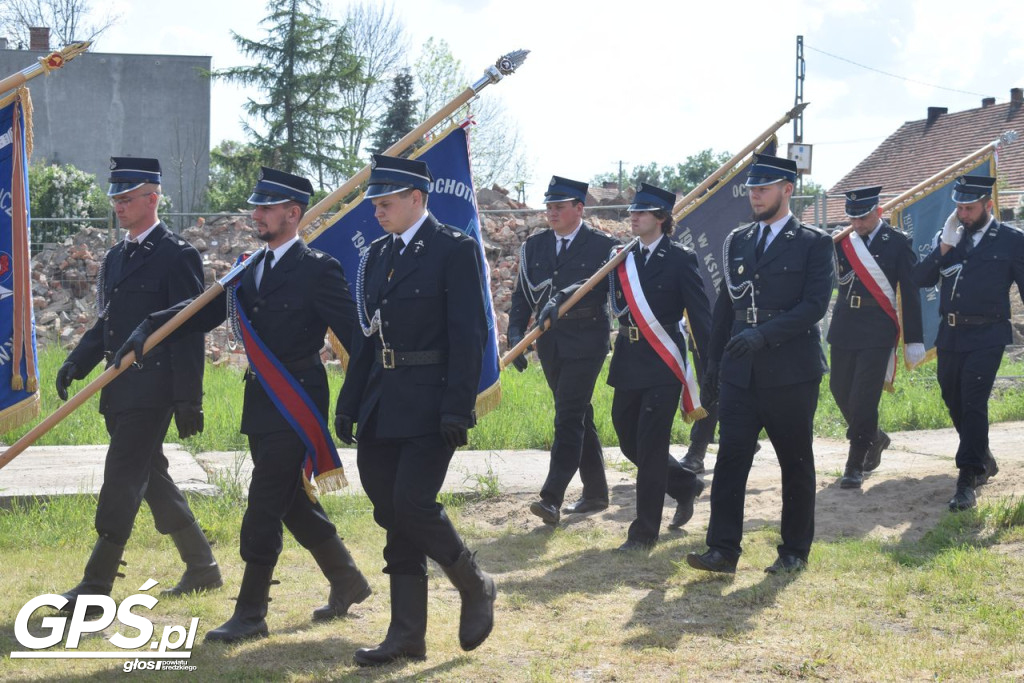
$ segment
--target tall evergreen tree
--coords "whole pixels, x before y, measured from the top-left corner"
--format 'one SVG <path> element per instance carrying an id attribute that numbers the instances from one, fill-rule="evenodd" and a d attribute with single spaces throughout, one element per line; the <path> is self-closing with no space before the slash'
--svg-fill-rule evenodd
<path id="1" fill-rule="evenodd" d="M 372 146 L 374 153 L 382 153 L 408 133 L 416 126 L 416 108 L 419 101 L 413 98 L 414 84 L 414 79 L 409 70 L 405 69 L 396 74 L 393 78 L 391 91 L 386 99 L 387 105 L 387 112 L 375 131 Z"/>
<path id="2" fill-rule="evenodd" d="M 244 108 L 254 123 L 245 122 L 246 135 L 259 152 L 262 163 L 287 171 L 310 176 L 322 188 L 352 171 L 359 163 L 340 143 L 347 117 L 337 94 L 360 79 L 360 61 L 353 54 L 343 26 L 324 15 L 319 0 L 269 0 L 267 7 L 269 13 L 261 22 L 268 32 L 263 42 L 232 34 L 241 52 L 256 61 L 256 65 L 233 67 L 215 72 L 214 76 L 247 86 L 256 86 L 260 91 L 260 101 L 250 98 Z"/>

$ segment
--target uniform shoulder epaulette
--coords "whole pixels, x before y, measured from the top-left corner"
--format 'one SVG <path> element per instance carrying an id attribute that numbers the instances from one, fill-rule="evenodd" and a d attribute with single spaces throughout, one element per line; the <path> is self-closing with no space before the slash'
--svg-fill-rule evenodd
<path id="1" fill-rule="evenodd" d="M 327 253 L 315 248 L 309 247 L 308 254 L 314 258 L 320 260 L 331 257 Z"/>
<path id="2" fill-rule="evenodd" d="M 440 224 L 438 228 L 438 232 L 447 236 L 458 240 L 469 239 L 469 235 L 451 226 L 444 224 Z"/>
<path id="3" fill-rule="evenodd" d="M 800 222 L 799 224 L 801 228 L 808 230 L 819 235 L 828 237 L 830 235 L 827 231 L 816 226 Z"/>

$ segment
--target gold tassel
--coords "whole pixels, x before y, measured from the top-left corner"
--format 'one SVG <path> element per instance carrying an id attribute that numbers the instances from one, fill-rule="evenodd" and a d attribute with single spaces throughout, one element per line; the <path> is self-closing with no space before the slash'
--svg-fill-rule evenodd
<path id="1" fill-rule="evenodd" d="M 24 391 L 24 382 L 19 372 L 15 372 L 12 376 L 11 383 L 11 389 L 14 391 Z"/>
<path id="2" fill-rule="evenodd" d="M 310 500 L 314 504 L 318 502 L 318 500 L 315 489 L 309 480 L 304 474 L 300 476 L 304 487 L 304 489 L 306 494 Z"/>
<path id="3" fill-rule="evenodd" d="M 30 393 L 34 393 L 38 391 L 38 385 L 37 378 L 33 375 L 29 375 L 27 382 L 27 391 Z"/>
<path id="4" fill-rule="evenodd" d="M 886 381 L 883 386 L 884 390 L 890 393 L 895 393 L 895 387 L 893 382 Z"/>

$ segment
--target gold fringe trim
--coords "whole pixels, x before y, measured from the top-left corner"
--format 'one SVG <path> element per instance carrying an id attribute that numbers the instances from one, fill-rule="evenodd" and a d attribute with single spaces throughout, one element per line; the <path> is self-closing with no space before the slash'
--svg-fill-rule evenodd
<path id="1" fill-rule="evenodd" d="M 883 389 L 888 392 L 891 393 L 895 393 L 895 387 L 893 382 L 884 382 Z"/>
<path id="2" fill-rule="evenodd" d="M 345 474 L 343 466 L 339 465 L 339 467 L 316 477 L 316 487 L 323 493 L 327 493 L 340 490 L 349 486 L 349 483 Z"/>
<path id="3" fill-rule="evenodd" d="M 40 409 L 40 396 L 36 394 L 16 404 L 7 408 L 0 412 L 0 433 L 5 433 L 17 428 L 30 421 L 38 417 Z"/>
<path id="4" fill-rule="evenodd" d="M 18 89 L 17 94 L 21 100 L 24 123 L 24 133 L 26 158 L 30 164 L 33 151 L 33 122 L 32 118 L 33 110 L 33 105 L 29 89 L 23 86 Z"/>
<path id="5" fill-rule="evenodd" d="M 481 418 L 498 407 L 501 401 L 501 389 L 500 379 L 492 385 L 477 395 L 475 408 L 478 419 Z"/>
<path id="6" fill-rule="evenodd" d="M 688 424 L 698 421 L 707 417 L 708 416 L 707 409 L 700 407 L 682 416 L 684 421 L 684 422 Z"/>

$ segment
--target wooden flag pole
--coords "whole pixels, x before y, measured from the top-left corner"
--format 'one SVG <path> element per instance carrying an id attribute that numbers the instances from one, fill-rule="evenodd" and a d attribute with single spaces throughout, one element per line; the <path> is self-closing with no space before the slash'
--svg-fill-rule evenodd
<path id="1" fill-rule="evenodd" d="M 639 242 L 639 238 L 632 238 L 621 250 L 590 277 L 559 307 L 558 314 L 559 319 L 590 291 L 596 286 L 615 268 L 624 260 L 635 245 Z M 551 326 L 543 330 L 535 326 L 525 337 L 504 355 L 500 361 L 502 370 L 506 367 L 521 354 Z"/>
<path id="2" fill-rule="evenodd" d="M 0 456 L 0 469 L 5 466 L 38 439 L 86 402 L 96 393 L 106 386 L 135 362 L 135 353 L 131 350 L 123 358 L 120 367 L 110 366 L 95 379 L 3 452 Z M 144 354 L 156 346 L 199 311 L 219 296 L 231 282 L 241 275 L 248 264 L 257 262 L 251 258 L 267 248 L 263 247 L 248 259 L 238 264 L 228 273 L 176 314 L 147 338 L 144 345 Z"/>
<path id="3" fill-rule="evenodd" d="M 676 202 L 672 210 L 673 220 L 680 213 L 693 201 L 698 198 L 709 188 L 723 176 L 731 170 L 751 152 L 755 149 L 780 128 L 802 112 L 811 103 L 805 102 L 796 106 L 775 122 L 750 143 L 685 196 Z"/>
<path id="4" fill-rule="evenodd" d="M 482 77 L 463 91 L 422 123 L 386 150 L 384 154 L 392 156 L 399 155 L 436 126 L 441 121 L 456 111 L 488 85 L 499 82 L 505 76 L 511 75 L 525 60 L 529 50 L 517 50 L 500 57 L 494 65 L 487 67 Z M 307 211 L 300 222 L 299 229 L 300 233 L 325 212 L 348 196 L 368 178 L 371 170 L 367 164 L 340 187 L 331 193 Z"/>
<path id="5" fill-rule="evenodd" d="M 29 80 L 41 74 L 48 74 L 51 70 L 63 67 L 65 63 L 86 51 L 90 45 L 89 41 L 71 43 L 60 50 L 55 51 L 44 57 L 39 57 L 36 63 L 0 81 L 0 95 L 19 87 Z"/>
<path id="6" fill-rule="evenodd" d="M 978 150 L 961 159 L 882 205 L 883 212 L 889 211 L 928 188 L 935 183 L 963 170 L 981 157 L 1005 145 L 1009 145 L 1019 137 L 1016 130 L 1005 131 L 1000 137 Z M 852 225 L 845 228 L 833 236 L 834 243 L 838 243 L 847 237 L 854 230 Z"/>

